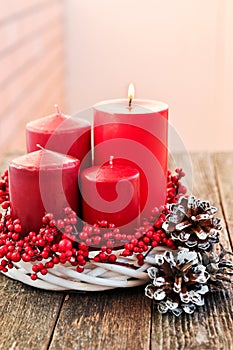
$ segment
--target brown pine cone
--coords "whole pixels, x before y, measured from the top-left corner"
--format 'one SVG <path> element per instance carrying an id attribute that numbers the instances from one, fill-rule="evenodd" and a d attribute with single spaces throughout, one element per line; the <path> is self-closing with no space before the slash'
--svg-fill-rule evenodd
<path id="1" fill-rule="evenodd" d="M 220 219 L 214 216 L 217 210 L 214 206 L 213 208 L 208 201 L 201 201 L 193 196 L 181 197 L 177 204 L 171 204 L 170 209 L 171 213 L 167 215 L 166 220 L 162 226 L 165 231 L 171 235 L 171 239 L 173 239 L 177 246 L 185 246 L 196 251 L 211 250 L 212 245 L 219 242 L 219 233 L 222 228 Z"/>

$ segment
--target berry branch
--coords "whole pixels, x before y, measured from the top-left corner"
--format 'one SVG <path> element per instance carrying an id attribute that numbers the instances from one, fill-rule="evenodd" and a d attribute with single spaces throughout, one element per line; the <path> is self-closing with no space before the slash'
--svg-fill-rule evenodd
<path id="1" fill-rule="evenodd" d="M 42 219 L 41 228 L 38 232 L 22 232 L 22 229 L 19 218 L 12 218 L 10 207 L 9 189 L 8 182 L 8 171 L 5 171 L 1 177 L 0 186 L 0 203 L 4 212 L 0 217 L 0 271 L 6 272 L 15 265 L 13 264 L 21 261 L 33 263 L 31 277 L 32 281 L 38 279 L 38 273 L 44 275 L 57 264 L 64 264 L 68 263 L 76 268 L 79 273 L 83 272 L 85 264 L 90 261 L 117 264 L 123 264 L 117 260 L 116 250 L 122 249 L 121 256 L 126 257 L 133 255 L 137 257 L 137 262 L 138 266 L 143 265 L 145 258 L 151 250 L 159 245 L 166 246 L 174 250 L 176 247 L 169 233 L 166 233 L 162 226 L 165 221 L 169 211 L 168 207 L 154 208 L 151 213 L 151 216 L 142 222 L 142 226 L 134 231 L 127 234 L 121 232 L 119 228 L 115 227 L 114 223 L 109 223 L 105 220 L 98 222 L 92 226 L 84 223 L 82 228 L 78 229 L 76 213 L 70 208 L 64 208 L 64 218 L 55 219 L 53 213 L 46 213 Z M 167 185 L 167 203 L 176 203 L 179 197 L 185 193 L 186 189 L 181 183 L 181 178 L 186 174 L 180 169 L 176 169 L 176 174 L 172 175 L 170 171 L 168 172 Z M 90 251 L 96 251 L 96 255 L 90 259 Z"/>

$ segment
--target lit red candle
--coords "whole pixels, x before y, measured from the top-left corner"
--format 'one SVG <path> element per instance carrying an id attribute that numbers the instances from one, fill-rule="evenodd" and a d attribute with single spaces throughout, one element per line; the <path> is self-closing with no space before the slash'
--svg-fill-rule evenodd
<path id="1" fill-rule="evenodd" d="M 89 224 L 93 224 L 102 220 L 106 220 L 110 223 L 112 223 L 121 228 L 122 232 L 130 233 L 139 225 L 140 203 L 140 176 L 138 170 L 128 165 L 121 165 L 111 157 L 108 163 L 101 166 L 95 166 L 84 170 L 81 174 L 81 190 L 83 198 L 82 202 L 83 220 Z"/>
<path id="2" fill-rule="evenodd" d="M 21 156 L 11 161 L 9 167 L 9 186 L 11 205 L 13 217 L 21 220 L 23 232 L 36 231 L 41 227 L 41 223 L 42 218 L 46 212 L 52 212 L 58 219 L 64 215 L 63 208 L 69 206 L 78 213 L 79 211 L 78 186 L 78 176 L 80 163 L 78 159 L 47 150 L 37 150 L 37 151 Z"/>
<path id="3" fill-rule="evenodd" d="M 28 152 L 32 152 L 37 150 L 36 144 L 39 144 L 43 147 L 60 153 L 67 154 L 79 159 L 82 164 L 83 160 L 82 168 L 91 166 L 91 126 L 89 122 L 83 119 L 75 118 L 62 114 L 57 104 L 55 105 L 56 113 L 30 122 L 26 126 L 26 143 Z"/>
<path id="4" fill-rule="evenodd" d="M 95 165 L 102 165 L 109 157 L 112 154 L 124 164 L 130 164 L 137 167 L 140 172 L 140 182 L 141 212 L 143 217 L 148 217 L 153 207 L 165 204 L 166 198 L 167 161 L 168 153 L 167 147 L 168 139 L 168 106 L 164 103 L 156 101 L 146 100 L 133 100 L 133 91 L 132 86 L 129 92 L 128 99 L 104 101 L 94 106 L 94 161 Z"/>

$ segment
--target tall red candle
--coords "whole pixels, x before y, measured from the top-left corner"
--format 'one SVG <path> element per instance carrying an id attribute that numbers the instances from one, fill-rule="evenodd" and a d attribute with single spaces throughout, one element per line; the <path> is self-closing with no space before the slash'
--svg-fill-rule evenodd
<path id="1" fill-rule="evenodd" d="M 79 209 L 78 196 L 78 176 L 80 161 L 72 157 L 59 154 L 55 152 L 44 150 L 39 150 L 19 157 L 11 161 L 9 167 L 9 186 L 11 205 L 13 217 L 21 220 L 23 231 L 26 233 L 30 231 L 37 231 L 41 226 L 41 220 L 46 211 L 54 213 L 55 217 L 63 217 L 64 214 L 63 209 L 69 206 L 78 213 Z"/>
<path id="2" fill-rule="evenodd" d="M 121 228 L 122 232 L 130 233 L 139 225 L 140 203 L 140 176 L 138 170 L 128 165 L 125 166 L 120 164 L 116 161 L 111 159 L 107 164 L 100 166 L 95 166 L 84 170 L 81 174 L 81 189 L 83 197 L 82 202 L 83 216 L 83 220 L 91 224 L 98 222 L 96 221 L 106 220 L 110 223 L 114 223 L 116 226 Z"/>
<path id="3" fill-rule="evenodd" d="M 94 106 L 94 159 L 95 165 L 104 164 L 111 154 L 114 154 L 116 158 L 121 160 L 122 164 L 130 164 L 137 167 L 140 172 L 140 182 L 141 212 L 143 217 L 149 217 L 152 207 L 164 205 L 166 200 L 167 157 L 168 157 L 167 145 L 168 141 L 168 107 L 165 103 L 148 100 L 132 100 L 132 96 L 129 100 L 114 100 L 102 102 Z"/>
<path id="4" fill-rule="evenodd" d="M 39 144 L 43 147 L 60 153 L 67 154 L 79 159 L 82 164 L 83 160 L 82 168 L 89 167 L 91 166 L 91 126 L 89 122 L 85 120 L 68 116 L 61 113 L 57 105 L 55 105 L 56 109 L 56 113 L 30 122 L 26 125 L 26 143 L 28 152 L 32 152 L 37 150 L 37 144 Z"/>

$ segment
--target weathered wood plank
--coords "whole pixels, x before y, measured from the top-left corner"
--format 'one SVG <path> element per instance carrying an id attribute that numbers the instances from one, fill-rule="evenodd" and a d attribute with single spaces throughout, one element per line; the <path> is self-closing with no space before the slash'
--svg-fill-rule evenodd
<path id="1" fill-rule="evenodd" d="M 155 309 L 152 314 L 152 330 L 151 339 L 152 349 L 160 350 L 171 349 L 212 349 L 232 349 L 233 337 L 232 330 L 233 326 L 232 315 L 232 298 L 233 294 L 232 287 L 228 286 L 227 290 L 209 295 L 205 306 L 199 308 L 197 313 L 190 315 L 183 314 L 180 318 L 170 315 L 160 315 Z M 216 181 L 215 180 L 215 170 L 211 158 L 208 154 L 197 154 L 192 156 L 193 172 L 194 177 L 192 193 L 203 200 L 209 200 L 211 203 L 219 208 L 218 216 L 224 219 L 224 215 L 221 209 L 220 200 Z M 228 234 L 225 227 L 221 239 L 229 248 L 228 238 Z M 187 157 L 183 158 L 181 157 L 178 162 L 178 166 L 185 168 L 184 162 L 187 162 Z M 191 177 L 191 173 L 186 175 Z M 219 170 L 217 167 L 217 174 Z M 221 199 L 224 201 L 224 197 Z"/>
<path id="2" fill-rule="evenodd" d="M 47 349 L 53 329 L 55 325 L 63 299 L 63 294 L 45 291 L 40 291 L 7 278 L 0 274 L 0 308 L 1 312 L 0 325 L 0 350 L 13 349 L 21 350 L 30 349 L 37 350 Z"/>
<path id="3" fill-rule="evenodd" d="M 90 350 L 99 349 L 112 349 L 116 350 L 129 349 L 150 349 L 150 330 L 151 304 L 150 300 L 144 297 L 144 288 L 138 288 L 94 293 L 80 294 L 71 293 L 69 299 L 64 302 L 49 350 L 65 350 L 69 349 L 76 350 L 86 349 Z"/>

